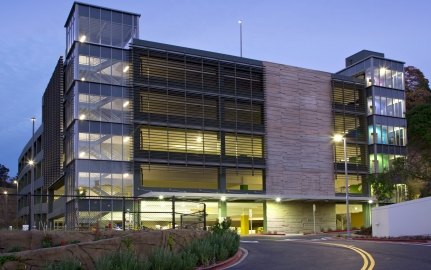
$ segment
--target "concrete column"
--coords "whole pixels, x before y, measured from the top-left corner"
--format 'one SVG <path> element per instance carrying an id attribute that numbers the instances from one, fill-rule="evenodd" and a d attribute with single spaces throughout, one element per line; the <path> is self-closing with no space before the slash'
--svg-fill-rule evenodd
<path id="1" fill-rule="evenodd" d="M 227 203 L 224 201 L 219 201 L 218 203 L 219 219 L 223 219 L 227 217 Z"/>

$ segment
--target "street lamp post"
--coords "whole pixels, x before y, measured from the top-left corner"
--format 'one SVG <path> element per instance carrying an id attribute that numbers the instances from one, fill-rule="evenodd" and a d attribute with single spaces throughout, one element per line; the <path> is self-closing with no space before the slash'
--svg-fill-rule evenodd
<path id="1" fill-rule="evenodd" d="M 372 206 L 373 200 L 369 199 L 371 200 L 368 200 L 369 208 L 369 222 L 371 228 L 372 225 Z"/>
<path id="2" fill-rule="evenodd" d="M 19 184 L 18 180 L 13 180 L 13 184 L 17 185 L 16 186 L 16 196 L 15 194 L 16 202 L 16 207 L 17 205 L 16 210 L 17 216 L 19 216 L 19 199 L 20 199 L 18 195 L 19 193 Z"/>
<path id="3" fill-rule="evenodd" d="M 4 215 L 6 220 L 10 219 L 9 218 L 8 207 L 8 191 L 6 190 L 4 190 L 3 193 L 5 196 L 5 211 Z"/>
<path id="4" fill-rule="evenodd" d="M 18 195 L 19 191 L 19 184 L 17 180 L 14 180 L 13 183 L 14 184 L 16 185 L 16 195 Z"/>
<path id="5" fill-rule="evenodd" d="M 35 154 L 34 156 L 35 151 L 34 146 L 34 130 L 36 118 L 32 117 L 31 119 L 32 123 L 32 138 L 31 155 L 31 159 L 29 163 L 31 167 L 31 186 L 30 197 L 29 216 L 30 214 L 29 223 L 29 230 L 32 230 L 32 227 L 34 223 L 34 217 L 33 213 L 34 209 L 34 179 L 35 181 L 34 172 L 34 160 Z"/>
<path id="6" fill-rule="evenodd" d="M 351 235 L 350 232 L 350 221 L 349 200 L 349 190 L 348 175 L 347 154 L 346 137 L 342 135 L 338 134 L 337 133 L 334 137 L 334 142 L 339 142 L 343 141 L 344 162 L 345 176 L 345 194 L 346 214 L 346 222 L 347 236 L 349 239 Z"/>
<path id="7" fill-rule="evenodd" d="M 240 26 L 240 57 L 242 57 L 242 20 L 239 20 L 238 22 Z"/>

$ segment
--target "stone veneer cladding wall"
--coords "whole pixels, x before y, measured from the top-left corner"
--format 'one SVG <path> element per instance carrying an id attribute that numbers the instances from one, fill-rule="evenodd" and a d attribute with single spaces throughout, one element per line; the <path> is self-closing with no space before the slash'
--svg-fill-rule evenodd
<path id="1" fill-rule="evenodd" d="M 333 153 L 331 142 L 332 126 L 331 75 L 329 73 L 284 65 L 264 62 L 266 81 L 265 93 L 266 119 L 266 188 L 267 194 L 281 195 L 310 196 L 334 196 Z"/>
<path id="2" fill-rule="evenodd" d="M 313 203 L 309 202 L 285 202 L 281 203 L 271 202 L 267 202 L 267 232 L 288 233 L 309 233 L 314 232 L 313 221 Z M 315 214 L 316 218 L 316 232 L 325 231 L 331 229 L 336 229 L 335 203 L 316 203 L 316 212 Z"/>

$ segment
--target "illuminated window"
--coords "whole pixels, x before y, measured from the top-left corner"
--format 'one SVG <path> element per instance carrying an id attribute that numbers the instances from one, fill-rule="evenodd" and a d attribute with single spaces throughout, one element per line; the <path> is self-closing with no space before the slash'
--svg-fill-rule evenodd
<path id="1" fill-rule="evenodd" d="M 172 128 L 155 127 L 151 126 L 152 127 L 145 127 L 141 128 L 141 149 L 148 151 L 175 152 L 184 153 L 201 154 L 220 155 L 220 144 L 217 132 L 204 131 L 198 130 L 191 130 Z"/>
<path id="2" fill-rule="evenodd" d="M 218 169 L 216 168 L 193 166 L 172 166 L 153 164 L 155 165 L 141 165 L 141 182 L 144 187 L 167 188 L 199 189 L 218 189 Z"/>
<path id="3" fill-rule="evenodd" d="M 348 181 L 349 193 L 356 194 L 360 194 L 364 193 L 363 186 L 363 176 L 359 175 L 353 175 L 349 174 L 348 177 Z M 345 176 L 344 174 L 336 174 L 335 177 L 335 192 L 338 193 L 345 193 L 346 191 Z"/>
<path id="4" fill-rule="evenodd" d="M 228 133 L 225 136 L 225 146 L 226 148 L 225 153 L 227 156 L 244 157 L 248 157 L 263 158 L 263 140 L 262 136 L 238 134 Z"/>
<path id="5" fill-rule="evenodd" d="M 226 188 L 229 190 L 245 190 L 243 191 L 252 190 L 263 190 L 263 169 L 253 169 L 255 170 L 247 169 L 226 169 Z"/>

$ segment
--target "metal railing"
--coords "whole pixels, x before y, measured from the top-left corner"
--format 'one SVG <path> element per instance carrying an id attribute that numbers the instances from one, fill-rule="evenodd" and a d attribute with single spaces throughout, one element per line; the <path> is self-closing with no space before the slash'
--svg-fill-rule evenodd
<path id="1" fill-rule="evenodd" d="M 182 200 L 178 200 L 174 197 L 169 197 L 161 199 L 157 198 L 147 198 L 127 196 L 107 196 L 80 194 L 81 195 L 25 194 L 9 194 L 6 196 L 18 196 L 21 202 L 18 211 L 19 218 L 22 225 L 28 225 L 28 229 L 40 229 L 41 225 L 45 229 L 86 230 L 102 229 L 129 230 L 152 229 L 160 230 L 186 228 L 200 230 L 206 230 L 206 204 L 201 202 Z M 46 213 L 38 213 L 37 224 L 31 224 L 31 219 L 29 215 L 31 206 L 36 209 L 37 205 L 31 205 L 31 196 L 35 197 L 35 201 L 48 202 L 48 207 L 44 207 Z"/>

